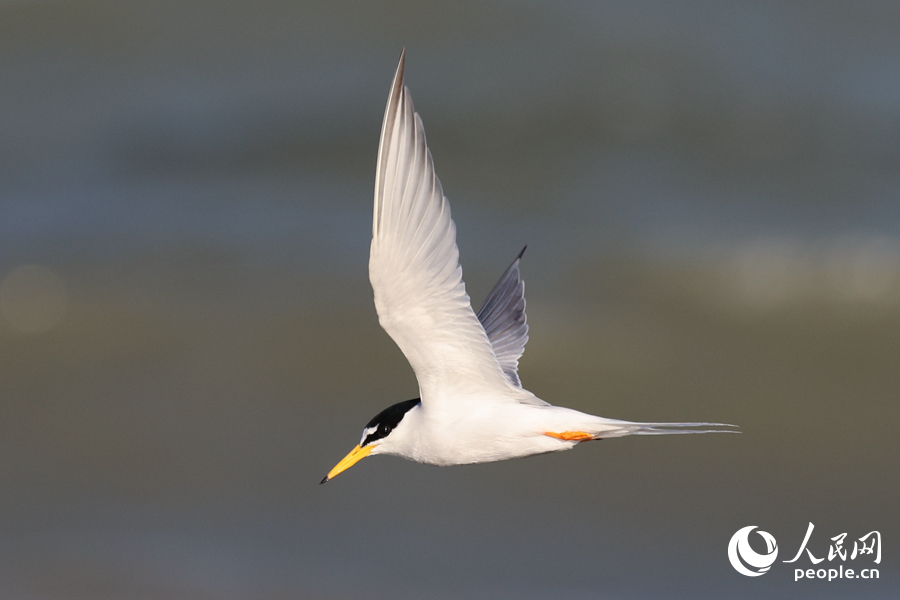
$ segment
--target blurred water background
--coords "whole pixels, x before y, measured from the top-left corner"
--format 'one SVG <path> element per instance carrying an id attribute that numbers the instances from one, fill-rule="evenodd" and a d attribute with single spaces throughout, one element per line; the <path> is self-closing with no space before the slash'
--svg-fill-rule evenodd
<path id="1" fill-rule="evenodd" d="M 898 595 L 900 358 L 900 6 L 895 2 L 458 1 L 453 3 L 235 0 L 4 0 L 0 13 L 0 597 L 20 600 L 367 598 L 886 598 Z M 642 421 L 713 421 L 740 424 L 743 434 L 619 439 L 519 461 L 442 469 L 381 457 L 365 461 L 322 488 L 318 480 L 355 444 L 366 421 L 386 405 L 417 396 L 415 380 L 400 352 L 377 325 L 366 273 L 374 166 L 384 103 L 400 50 L 407 47 L 407 77 L 458 226 L 462 266 L 476 306 L 522 246 L 531 337 L 520 371 L 525 386 L 546 400 L 605 416 Z M 808 547 L 823 558 L 833 537 L 847 532 L 846 544 L 875 529 L 885 542 L 879 580 L 794 581 L 792 563 L 810 521 L 816 526 Z M 725 557 L 730 535 L 748 524 L 769 532 L 779 541 L 779 560 L 763 578 L 739 576 Z M 861 556 L 844 567 L 877 566 Z"/>

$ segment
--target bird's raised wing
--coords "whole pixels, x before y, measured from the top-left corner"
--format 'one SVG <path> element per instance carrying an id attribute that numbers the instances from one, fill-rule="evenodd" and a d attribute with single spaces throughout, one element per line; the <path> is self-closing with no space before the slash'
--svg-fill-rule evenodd
<path id="1" fill-rule="evenodd" d="M 517 257 L 504 273 L 491 291 L 476 315 L 484 328 L 501 368 L 512 385 L 522 387 L 518 374 L 518 361 L 524 353 L 524 347 L 528 340 L 528 328 L 525 311 L 524 284 L 520 276 L 519 267 L 520 260 L 525 251 L 524 247 Z"/>
<path id="2" fill-rule="evenodd" d="M 487 396 L 515 401 L 515 391 L 504 374 L 485 331 L 473 310 L 463 282 L 456 243 L 456 233 L 449 206 L 434 170 L 420 118 L 415 112 L 409 92 L 403 85 L 404 57 L 402 53 L 385 112 L 377 163 L 372 241 L 369 268 L 379 322 L 402 350 L 417 376 L 424 406 Z"/>

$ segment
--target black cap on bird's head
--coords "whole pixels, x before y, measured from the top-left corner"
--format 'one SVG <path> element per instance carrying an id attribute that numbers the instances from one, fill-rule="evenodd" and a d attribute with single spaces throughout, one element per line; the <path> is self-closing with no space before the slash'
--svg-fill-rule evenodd
<path id="1" fill-rule="evenodd" d="M 369 444 L 385 437 L 390 434 L 403 418 L 407 412 L 420 403 L 420 399 L 416 398 L 395 404 L 383 410 L 370 420 L 367 424 L 365 428 L 361 439 L 360 446 L 365 447 Z"/>
<path id="2" fill-rule="evenodd" d="M 420 403 L 420 399 L 416 398 L 395 404 L 383 410 L 370 420 L 364 429 L 360 443 L 326 475 L 320 483 L 320 485 L 325 483 L 340 473 L 354 465 L 355 463 L 369 455 L 376 446 L 378 441 L 387 437 L 397 426 L 408 412 Z"/>

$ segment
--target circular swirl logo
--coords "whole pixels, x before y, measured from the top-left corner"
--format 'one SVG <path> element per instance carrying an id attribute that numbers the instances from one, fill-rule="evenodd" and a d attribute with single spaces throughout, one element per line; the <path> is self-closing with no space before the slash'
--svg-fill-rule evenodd
<path id="1" fill-rule="evenodd" d="M 732 537 L 728 546 L 728 557 L 735 570 L 743 575 L 753 577 L 760 576 L 767 572 L 776 559 L 778 551 L 777 544 L 773 536 L 767 532 L 760 530 L 756 532 L 765 540 L 767 552 L 763 554 L 756 553 L 749 545 L 749 535 L 757 526 L 748 526 L 738 530 Z"/>

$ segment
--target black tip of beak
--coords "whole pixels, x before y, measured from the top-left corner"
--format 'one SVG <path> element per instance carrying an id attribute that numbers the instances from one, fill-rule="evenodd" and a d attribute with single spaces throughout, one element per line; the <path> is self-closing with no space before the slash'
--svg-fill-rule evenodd
<path id="1" fill-rule="evenodd" d="M 329 480 L 328 476 L 326 476 L 320 481 L 319 485 L 321 485 L 327 483 Z"/>

